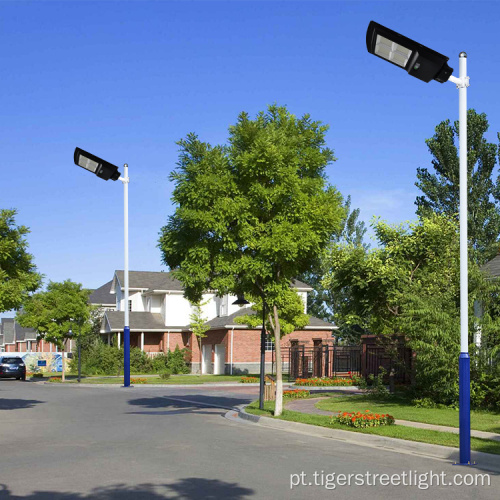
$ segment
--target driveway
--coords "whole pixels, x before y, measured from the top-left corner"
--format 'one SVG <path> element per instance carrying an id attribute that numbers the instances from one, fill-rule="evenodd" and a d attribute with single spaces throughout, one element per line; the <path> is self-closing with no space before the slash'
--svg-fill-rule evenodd
<path id="1" fill-rule="evenodd" d="M 499 476 L 490 475 L 491 486 L 433 486 L 426 489 L 422 474 L 446 474 L 449 483 L 455 474 L 482 473 L 478 469 L 455 467 L 446 462 L 359 446 L 308 435 L 268 429 L 244 422 L 235 422 L 224 418 L 227 409 L 257 398 L 258 387 L 203 388 L 199 386 L 176 388 L 141 386 L 126 389 L 114 386 L 81 387 L 2 380 L 0 384 L 0 445 L 2 460 L 0 470 L 0 499 L 61 500 L 84 499 L 288 499 L 357 498 L 387 499 L 388 495 L 400 499 L 424 498 L 457 500 L 471 498 L 497 500 L 500 483 Z M 332 490 L 332 473 L 364 476 L 378 474 L 398 475 L 420 479 L 420 486 L 338 485 Z"/>

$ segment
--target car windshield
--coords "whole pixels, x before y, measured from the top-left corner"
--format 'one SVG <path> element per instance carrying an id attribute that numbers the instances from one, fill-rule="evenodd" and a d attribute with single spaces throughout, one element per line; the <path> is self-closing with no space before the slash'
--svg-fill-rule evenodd
<path id="1" fill-rule="evenodd" d="M 2 363 L 9 364 L 22 364 L 23 362 L 24 361 L 20 358 L 14 357 L 16 358 L 4 358 L 2 359 Z"/>

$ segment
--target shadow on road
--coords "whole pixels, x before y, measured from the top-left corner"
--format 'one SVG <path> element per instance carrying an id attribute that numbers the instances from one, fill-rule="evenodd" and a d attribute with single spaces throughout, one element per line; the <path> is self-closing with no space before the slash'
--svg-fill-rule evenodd
<path id="1" fill-rule="evenodd" d="M 140 406 L 151 409 L 168 408 L 185 408 L 188 406 L 196 408 L 203 407 L 218 408 L 222 410 L 232 409 L 239 405 L 249 403 L 254 399 L 246 397 L 237 398 L 213 395 L 209 396 L 197 394 L 183 396 L 183 395 L 168 397 L 170 396 L 153 397 L 133 399 L 129 400 L 128 404 L 135 406 Z"/>
<path id="2" fill-rule="evenodd" d="M 223 499 L 236 500 L 248 498 L 255 494 L 254 490 L 240 486 L 236 483 L 229 483 L 223 481 L 199 478 L 184 478 L 170 484 L 143 484 L 131 486 L 120 484 L 92 489 L 89 493 L 46 491 L 38 491 L 25 495 L 14 495 L 6 485 L 0 484 L 0 500 L 22 499 L 27 500 L 84 500 L 88 499 L 99 500 L 146 500 L 179 499 L 186 500 L 195 499 L 214 500 Z"/>
<path id="3" fill-rule="evenodd" d="M 0 410 L 12 410 L 28 408 L 33 408 L 37 404 L 41 404 L 45 402 L 43 401 L 23 399 L 10 399 L 0 398 Z"/>

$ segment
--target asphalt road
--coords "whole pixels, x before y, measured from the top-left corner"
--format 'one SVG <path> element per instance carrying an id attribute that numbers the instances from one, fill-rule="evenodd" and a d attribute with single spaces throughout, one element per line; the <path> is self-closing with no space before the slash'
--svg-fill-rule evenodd
<path id="1" fill-rule="evenodd" d="M 0 499 L 61 500 L 86 499 L 214 499 L 365 499 L 429 499 L 458 500 L 471 498 L 499 500 L 500 476 L 490 473 L 490 486 L 436 486 L 437 476 L 433 477 L 433 486 L 426 487 L 431 479 L 422 474 L 446 474 L 446 483 L 451 482 L 456 474 L 486 474 L 480 469 L 456 466 L 443 461 L 352 445 L 345 442 L 260 427 L 252 423 L 231 421 L 224 417 L 226 409 L 257 398 L 257 388 L 159 388 L 144 386 L 126 389 L 114 386 L 83 387 L 0 380 Z M 399 485 L 374 485 L 374 474 L 388 474 L 396 484 L 399 473 Z M 336 483 L 332 473 L 347 475 Z M 474 476 L 461 476 L 457 480 L 474 481 Z M 421 485 L 407 486 L 410 481 Z M 368 480 L 370 485 L 357 485 Z M 340 484 L 350 480 L 351 486 Z"/>

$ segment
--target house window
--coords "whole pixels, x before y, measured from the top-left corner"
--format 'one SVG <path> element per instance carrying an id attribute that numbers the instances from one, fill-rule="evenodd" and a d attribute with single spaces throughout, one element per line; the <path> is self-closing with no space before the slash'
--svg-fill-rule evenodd
<path id="1" fill-rule="evenodd" d="M 132 311 L 132 300 L 129 300 L 128 303 L 128 310 L 131 311 Z"/>
<path id="2" fill-rule="evenodd" d="M 275 350 L 275 346 L 274 343 L 269 335 L 266 335 L 265 346 L 265 350 L 268 351 L 273 351 Z"/>

